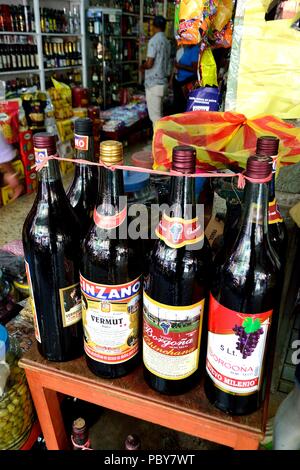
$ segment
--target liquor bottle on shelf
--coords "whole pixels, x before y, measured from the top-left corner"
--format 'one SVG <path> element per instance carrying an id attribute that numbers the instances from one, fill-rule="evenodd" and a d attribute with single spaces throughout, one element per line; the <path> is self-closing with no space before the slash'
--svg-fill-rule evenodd
<path id="1" fill-rule="evenodd" d="M 82 340 L 81 307 L 79 280 L 79 271 L 80 227 L 79 222 L 71 206 L 64 190 L 57 160 L 50 160 L 38 174 L 38 191 L 33 206 L 26 219 L 23 228 L 23 242 L 27 277 L 30 288 L 36 338 L 40 353 L 47 359 L 51 361 L 66 361 L 82 355 Z M 54 135 L 43 133 L 36 133 L 33 138 L 36 162 L 40 162 L 47 156 L 56 155 L 56 139 Z"/>
<path id="2" fill-rule="evenodd" d="M 84 419 L 82 418 L 78 418 L 73 422 L 72 427 L 72 435 L 71 439 L 73 447 L 73 450 L 77 450 L 90 449 L 91 451 L 91 443 L 89 437 L 89 430 Z"/>
<path id="3" fill-rule="evenodd" d="M 258 138 L 256 151 L 257 155 L 264 155 L 269 157 L 273 157 L 272 174 L 272 179 L 269 186 L 269 213 L 268 217 L 269 231 L 269 236 L 271 244 L 279 258 L 280 262 L 284 265 L 284 261 L 287 244 L 287 230 L 279 210 L 275 194 L 275 185 L 276 167 L 279 144 L 279 139 L 272 136 L 263 136 Z"/>
<path id="4" fill-rule="evenodd" d="M 82 238 L 85 237 L 91 225 L 93 218 L 93 212 L 96 204 L 99 172 L 98 171 L 98 167 L 81 164 L 76 164 L 74 179 L 67 193 L 70 203 L 74 210 L 80 222 Z M 93 121 L 89 117 L 75 120 L 75 140 L 76 158 L 95 162 L 94 155 Z"/>
<path id="5" fill-rule="evenodd" d="M 205 385 L 207 397 L 217 408 L 234 415 L 248 414 L 258 409 L 264 397 L 267 375 L 269 375 L 278 317 L 278 285 L 280 264 L 271 247 L 268 232 L 268 182 L 258 183 L 247 180 L 244 192 L 244 201 L 239 234 L 224 263 L 216 265 L 211 292 L 209 310 L 207 360 L 206 364 L 207 376 Z M 251 156 L 248 160 L 245 175 L 252 179 L 270 179 L 272 170 L 269 157 Z"/>
<path id="6" fill-rule="evenodd" d="M 142 281 L 141 277 L 142 271 L 140 254 L 137 250 L 139 240 L 132 240 L 127 237 L 127 226 L 126 221 L 127 209 L 126 198 L 119 197 L 124 195 L 123 174 L 121 170 L 112 171 L 104 167 L 101 171 L 97 203 L 94 213 L 94 222 L 82 245 L 82 256 L 80 273 L 83 309 L 84 347 L 88 367 L 97 375 L 108 378 L 114 378 L 122 376 L 132 371 L 139 361 L 140 340 L 139 335 L 139 327 L 142 297 L 141 287 Z M 123 163 L 123 147 L 120 142 L 112 141 L 105 141 L 100 144 L 100 161 L 108 166 Z"/>
<path id="7" fill-rule="evenodd" d="M 199 379 L 199 362 L 205 299 L 208 293 L 211 269 L 211 251 L 197 215 L 195 196 L 195 180 L 187 174 L 195 173 L 196 155 L 194 147 L 184 146 L 173 148 L 172 169 L 183 174 L 172 178 L 169 203 L 170 209 L 170 216 L 163 214 L 159 225 L 156 230 L 157 239 L 149 260 L 149 272 L 144 283 L 144 306 L 143 351 L 144 373 L 146 381 L 150 386 L 161 393 L 172 394 L 183 393 L 196 385 Z"/>

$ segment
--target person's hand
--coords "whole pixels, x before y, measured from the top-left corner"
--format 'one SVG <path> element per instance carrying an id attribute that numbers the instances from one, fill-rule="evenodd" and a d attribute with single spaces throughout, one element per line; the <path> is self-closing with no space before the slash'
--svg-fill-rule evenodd
<path id="1" fill-rule="evenodd" d="M 178 69 L 180 68 L 180 64 L 176 61 L 174 62 L 174 66 L 177 70 Z"/>
<path id="2" fill-rule="evenodd" d="M 24 189 L 22 183 L 21 185 L 18 176 L 18 175 L 19 174 L 15 173 L 8 172 L 4 174 L 4 181 L 6 185 L 9 185 L 13 192 L 13 197 L 10 199 L 14 200 L 22 194 L 23 190 Z"/>

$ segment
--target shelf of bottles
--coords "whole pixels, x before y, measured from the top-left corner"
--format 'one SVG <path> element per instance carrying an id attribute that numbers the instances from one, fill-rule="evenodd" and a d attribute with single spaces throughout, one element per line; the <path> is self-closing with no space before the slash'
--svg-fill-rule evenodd
<path id="1" fill-rule="evenodd" d="M 87 12 L 87 25 L 88 39 L 91 47 L 87 47 L 88 55 L 89 80 L 91 91 L 91 100 L 92 104 L 98 105 L 105 109 L 119 104 L 119 91 L 122 81 L 122 67 L 120 68 L 120 64 L 123 60 L 122 39 L 122 10 L 118 9 L 102 8 L 89 8 Z"/>
<path id="2" fill-rule="evenodd" d="M 10 81 L 12 77 L 21 74 L 28 76 L 32 74 L 39 75 L 40 87 L 44 90 L 48 75 L 54 71 L 67 71 L 78 67 L 77 77 L 81 72 L 81 81 L 86 87 L 86 62 L 83 53 L 85 41 L 84 34 L 85 30 L 84 21 L 84 0 L 73 1 L 69 0 L 58 1 L 34 0 L 23 0 L 22 5 L 18 4 L 18 0 L 7 0 L 7 4 L 0 4 L 0 75 L 5 80 Z"/>

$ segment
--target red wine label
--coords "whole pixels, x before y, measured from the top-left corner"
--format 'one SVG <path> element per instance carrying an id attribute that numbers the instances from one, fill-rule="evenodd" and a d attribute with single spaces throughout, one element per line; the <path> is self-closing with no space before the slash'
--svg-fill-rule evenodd
<path id="1" fill-rule="evenodd" d="M 42 163 L 44 160 L 44 159 L 48 157 L 48 153 L 47 149 L 40 149 L 34 148 L 35 158 L 35 163 L 38 164 Z M 48 162 L 47 162 L 44 167 L 46 167 L 48 166 Z"/>
<path id="2" fill-rule="evenodd" d="M 258 314 L 247 314 L 234 311 L 222 306 L 211 294 L 209 309 L 208 342 L 206 369 L 209 376 L 217 387 L 229 393 L 237 395 L 248 395 L 256 392 L 260 388 L 266 343 L 273 310 Z"/>
<path id="3" fill-rule="evenodd" d="M 75 134 L 75 148 L 82 151 L 87 151 L 89 146 L 89 138 L 88 136 L 84 136 L 78 135 Z"/>
<path id="4" fill-rule="evenodd" d="M 179 380 L 190 376 L 197 370 L 198 366 L 204 304 L 204 300 L 189 306 L 170 306 L 157 302 L 150 298 L 144 291 L 144 298 L 143 341 L 143 361 L 146 368 L 155 375 L 162 378 L 172 380 Z"/>
<path id="5" fill-rule="evenodd" d="M 33 320 L 35 336 L 37 341 L 41 343 L 41 338 L 40 333 L 37 316 L 35 303 L 33 293 L 32 287 L 31 276 L 28 262 L 25 259 L 25 266 L 27 279 L 29 290 L 31 307 L 33 316 Z"/>
<path id="6" fill-rule="evenodd" d="M 268 223 L 271 224 L 283 222 L 283 220 L 280 213 L 276 199 L 275 199 L 271 202 L 269 202 L 268 219 Z"/>
<path id="7" fill-rule="evenodd" d="M 116 364 L 125 362 L 134 357 L 139 352 L 139 340 L 138 336 L 139 318 L 141 310 L 141 277 L 127 283 L 120 285 L 105 285 L 92 282 L 80 275 L 80 279 L 82 296 L 82 315 L 84 334 L 84 348 L 87 355 L 92 359 L 99 362 L 110 364 Z"/>
<path id="8" fill-rule="evenodd" d="M 114 229 L 121 225 L 125 220 L 127 215 L 127 207 L 125 206 L 123 210 L 120 212 L 112 216 L 103 215 L 98 213 L 96 207 L 94 210 L 94 214 L 93 216 L 95 224 L 100 228 L 109 230 Z"/>
<path id="9" fill-rule="evenodd" d="M 80 287 L 79 283 L 74 284 L 65 288 L 59 289 L 60 300 L 63 323 L 63 327 L 68 327 L 75 324 L 81 320 L 82 316 L 82 308 Z"/>
<path id="10" fill-rule="evenodd" d="M 156 230 L 157 237 L 164 241 L 169 247 L 174 248 L 180 248 L 184 246 L 194 244 L 200 242 L 204 238 L 204 234 L 198 222 L 198 218 L 187 220 L 177 217 L 169 217 L 164 213 Z"/>

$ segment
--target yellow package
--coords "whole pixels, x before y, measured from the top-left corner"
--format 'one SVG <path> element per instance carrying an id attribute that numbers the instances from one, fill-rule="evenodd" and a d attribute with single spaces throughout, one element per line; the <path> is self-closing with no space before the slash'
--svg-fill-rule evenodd
<path id="1" fill-rule="evenodd" d="M 181 0 L 180 4 L 179 13 L 179 26 L 176 35 L 178 45 L 191 44 L 198 44 L 201 39 L 200 31 L 199 31 L 201 24 L 203 20 L 203 0 Z"/>
<path id="2" fill-rule="evenodd" d="M 224 28 L 230 19 L 231 19 L 233 10 L 233 4 L 232 0 L 219 0 L 217 7 L 217 12 L 213 19 L 212 25 L 214 30 L 220 31 Z"/>
<path id="3" fill-rule="evenodd" d="M 65 119 L 67 120 L 57 121 L 57 127 L 61 141 L 64 142 L 65 142 L 74 138 L 73 124 L 71 119 Z"/>

